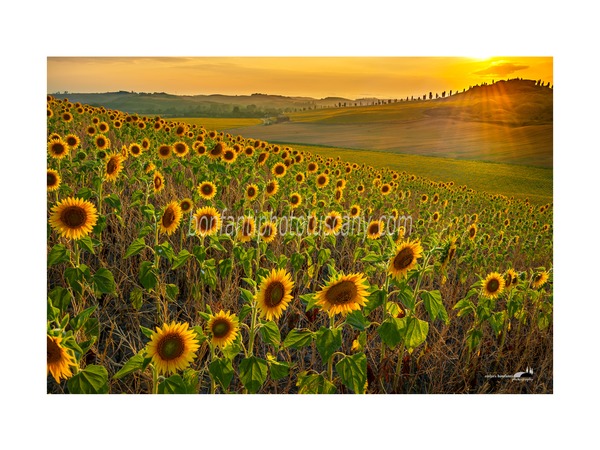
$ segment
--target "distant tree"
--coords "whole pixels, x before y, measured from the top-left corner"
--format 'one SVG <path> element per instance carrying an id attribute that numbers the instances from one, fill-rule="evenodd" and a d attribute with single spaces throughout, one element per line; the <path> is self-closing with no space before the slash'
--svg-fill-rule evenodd
<path id="1" fill-rule="evenodd" d="M 429 94 L 429 99 L 431 100 L 433 96 L 431 90 Z M 436 93 L 436 97 L 437 99 L 437 95 Z"/>
<path id="2" fill-rule="evenodd" d="M 452 94 L 452 90 L 449 91 L 449 96 L 453 95 Z"/>
<path id="3" fill-rule="evenodd" d="M 443 91 L 441 95 L 443 99 L 445 97 L 446 91 Z"/>
<path id="4" fill-rule="evenodd" d="M 437 92 L 436 94 L 436 99 L 440 98 L 439 97 L 439 95 Z"/>

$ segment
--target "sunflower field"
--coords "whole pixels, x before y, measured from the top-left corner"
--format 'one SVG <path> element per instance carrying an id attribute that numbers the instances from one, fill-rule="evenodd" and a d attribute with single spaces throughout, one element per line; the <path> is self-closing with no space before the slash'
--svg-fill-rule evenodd
<path id="1" fill-rule="evenodd" d="M 553 393 L 553 293 L 552 288 L 553 206 L 475 191 L 450 181 L 439 182 L 407 173 L 324 157 L 287 146 L 221 132 L 179 120 L 143 116 L 47 97 L 47 393 L 273 394 L 512 393 Z"/>

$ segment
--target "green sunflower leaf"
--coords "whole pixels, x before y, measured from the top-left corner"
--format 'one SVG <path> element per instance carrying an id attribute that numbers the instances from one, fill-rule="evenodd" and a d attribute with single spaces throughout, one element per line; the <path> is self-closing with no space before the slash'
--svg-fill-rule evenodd
<path id="1" fill-rule="evenodd" d="M 283 343 L 283 348 L 289 348 L 300 349 L 307 346 L 311 343 L 313 338 L 313 334 L 310 330 L 306 330 L 292 329 L 287 335 Z"/>
<path id="2" fill-rule="evenodd" d="M 232 360 L 225 358 L 214 358 L 209 365 L 209 372 L 211 376 L 215 381 L 219 383 L 224 390 L 227 390 L 232 380 L 234 375 L 234 371 L 232 365 Z"/>
<path id="3" fill-rule="evenodd" d="M 81 370 L 67 381 L 67 387 L 70 393 L 75 394 L 107 394 L 109 389 L 108 382 L 108 372 L 103 366 L 95 365 L 88 365 L 85 369 Z"/>
<path id="4" fill-rule="evenodd" d="M 297 385 L 299 394 L 334 394 L 336 391 L 336 387 L 321 374 L 309 374 L 306 372 L 302 372 L 298 374 L 298 378 Z"/>
<path id="5" fill-rule="evenodd" d="M 354 355 L 344 357 L 335 366 L 337 372 L 340 376 L 342 383 L 351 390 L 356 393 L 364 393 L 367 380 L 367 360 L 365 354 L 361 352 Z"/>
<path id="6" fill-rule="evenodd" d="M 249 393 L 254 393 L 258 392 L 266 380 L 267 374 L 267 361 L 263 359 L 253 356 L 242 360 L 239 366 L 239 376 L 242 383 Z"/>
<path id="7" fill-rule="evenodd" d="M 337 328 L 333 329 L 322 327 L 315 333 L 316 339 L 316 346 L 323 362 L 328 361 L 331 356 L 340 348 L 342 344 L 341 329 Z"/>
<path id="8" fill-rule="evenodd" d="M 259 330 L 262 340 L 267 344 L 271 344 L 276 349 L 280 346 L 281 337 L 279 328 L 274 321 L 264 321 Z"/>
<path id="9" fill-rule="evenodd" d="M 145 241 L 143 237 L 134 240 L 129 246 L 124 256 L 124 260 L 132 256 L 139 254 L 146 246 Z"/>

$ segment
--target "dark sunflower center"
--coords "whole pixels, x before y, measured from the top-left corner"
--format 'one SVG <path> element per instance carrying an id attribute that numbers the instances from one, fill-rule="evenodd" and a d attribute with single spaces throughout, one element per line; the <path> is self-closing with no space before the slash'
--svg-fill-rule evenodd
<path id="1" fill-rule="evenodd" d="M 326 179 L 324 178 L 326 177 L 319 177 L 318 179 L 318 183 L 320 184 L 324 184 Z"/>
<path id="2" fill-rule="evenodd" d="M 336 305 L 340 305 L 348 303 L 352 301 L 356 298 L 357 292 L 356 285 L 352 281 L 344 280 L 330 287 L 325 293 L 325 297 L 329 303 Z"/>
<path id="3" fill-rule="evenodd" d="M 243 232 L 244 236 L 249 236 L 252 234 L 253 230 L 252 223 L 250 222 L 244 222 L 242 229 L 242 234 Z"/>
<path id="4" fill-rule="evenodd" d="M 384 192 L 384 193 L 388 191 L 389 189 L 389 187 L 385 185 L 382 187 L 382 192 Z"/>
<path id="5" fill-rule="evenodd" d="M 299 201 L 299 197 L 297 196 L 292 196 L 292 204 L 297 204 Z"/>
<path id="6" fill-rule="evenodd" d="M 267 287 L 265 291 L 265 301 L 269 307 L 274 307 L 281 303 L 285 293 L 284 285 L 280 281 L 271 282 Z"/>
<path id="7" fill-rule="evenodd" d="M 268 193 L 272 193 L 274 191 L 275 187 L 275 185 L 273 184 L 269 184 L 267 187 L 267 191 Z"/>
<path id="8" fill-rule="evenodd" d="M 57 178 L 55 174 L 50 172 L 48 172 L 47 175 L 47 186 L 54 186 L 57 182 Z"/>
<path id="9" fill-rule="evenodd" d="M 67 138 L 67 144 L 70 146 L 75 146 L 77 142 L 75 138 L 71 137 Z"/>
<path id="10" fill-rule="evenodd" d="M 358 212 L 357 208 L 352 208 L 351 210 L 351 214 L 353 215 L 357 215 L 358 213 Z"/>
<path id="11" fill-rule="evenodd" d="M 162 219 L 162 223 L 165 228 L 167 228 L 171 226 L 175 221 L 175 213 L 172 208 L 168 208 L 164 213 Z"/>
<path id="12" fill-rule="evenodd" d="M 61 361 L 61 355 L 62 355 L 60 347 L 51 338 L 47 337 L 47 363 L 51 364 L 56 363 Z"/>
<path id="13" fill-rule="evenodd" d="M 212 186 L 208 184 L 204 184 L 206 185 L 203 185 L 202 190 L 203 194 L 208 195 L 212 194 L 213 190 Z"/>
<path id="14" fill-rule="evenodd" d="M 60 219 L 63 224 L 70 228 L 77 228 L 81 226 L 86 223 L 87 216 L 86 212 L 82 207 L 78 206 L 68 206 L 61 212 Z"/>
<path id="15" fill-rule="evenodd" d="M 96 142 L 99 148 L 100 146 L 101 148 L 105 146 L 106 142 L 103 138 L 98 138 Z"/>
<path id="16" fill-rule="evenodd" d="M 338 190 L 335 195 L 336 200 L 339 200 L 341 198 L 342 194 L 342 192 Z"/>
<path id="17" fill-rule="evenodd" d="M 107 174 L 110 175 L 114 174 L 116 171 L 118 167 L 118 164 L 115 158 L 112 158 L 108 161 L 107 166 Z"/>
<path id="18" fill-rule="evenodd" d="M 169 153 L 169 147 L 164 146 L 162 147 L 161 147 L 159 151 L 162 156 L 167 156 Z"/>
<path id="19" fill-rule="evenodd" d="M 279 165 L 279 166 L 276 167 L 276 173 L 278 174 L 282 174 L 284 170 L 284 166 Z"/>
<path id="20" fill-rule="evenodd" d="M 499 289 L 500 285 L 499 281 L 497 279 L 493 278 L 494 279 L 489 280 L 486 288 L 488 292 L 493 293 L 497 291 Z"/>
<path id="21" fill-rule="evenodd" d="M 182 211 L 186 212 L 190 210 L 191 208 L 191 204 L 189 202 L 185 201 L 183 202 L 181 202 L 180 206 L 182 210 Z"/>
<path id="22" fill-rule="evenodd" d="M 222 319 L 218 319 L 213 322 L 212 327 L 212 333 L 214 337 L 219 338 L 226 337 L 229 332 L 231 328 L 229 321 Z"/>
<path id="23" fill-rule="evenodd" d="M 154 185 L 156 189 L 160 188 L 161 184 L 162 186 L 162 181 L 160 177 L 159 178 L 158 176 L 154 178 Z"/>
<path id="24" fill-rule="evenodd" d="M 175 145 L 175 151 L 178 153 L 184 153 L 185 151 L 185 146 L 182 144 L 179 144 Z"/>
<path id="25" fill-rule="evenodd" d="M 395 257 L 393 261 L 393 265 L 396 270 L 401 270 L 405 269 L 410 266 L 414 259 L 414 255 L 413 251 L 410 247 L 406 247 L 399 252 Z"/>
<path id="26" fill-rule="evenodd" d="M 204 214 L 199 217 L 198 222 L 198 227 L 202 232 L 212 229 L 213 225 L 214 217 L 210 214 Z"/>
<path id="27" fill-rule="evenodd" d="M 131 153 L 135 155 L 139 154 L 141 150 L 140 149 L 138 146 L 135 146 L 131 147 Z"/>
<path id="28" fill-rule="evenodd" d="M 167 334 L 160 339 L 157 346 L 157 352 L 160 358 L 167 361 L 175 359 L 179 357 L 184 353 L 185 347 L 184 341 L 181 335 L 177 333 L 170 333 L 172 334 Z"/>
<path id="29" fill-rule="evenodd" d="M 316 218 L 314 217 L 310 217 L 308 225 L 309 229 L 309 230 L 313 230 L 316 228 L 317 222 Z"/>
<path id="30" fill-rule="evenodd" d="M 271 226 L 266 226 L 263 230 L 263 236 L 267 238 L 271 236 L 272 234 L 272 230 Z"/>
<path id="31" fill-rule="evenodd" d="M 64 153 L 65 152 L 65 148 L 63 144 L 61 143 L 54 143 L 51 148 L 52 153 L 56 155 L 60 155 Z"/>
<path id="32" fill-rule="evenodd" d="M 250 187 L 247 192 L 249 197 L 254 197 L 255 193 L 256 195 L 256 190 L 252 187 Z"/>
<path id="33" fill-rule="evenodd" d="M 369 233 L 372 234 L 379 234 L 379 224 L 375 223 L 376 224 L 371 224 L 371 226 L 369 228 Z"/>
<path id="34" fill-rule="evenodd" d="M 231 151 L 227 151 L 226 153 L 225 151 L 224 158 L 227 160 L 232 160 L 234 158 L 235 154 L 235 153 Z"/>
<path id="35" fill-rule="evenodd" d="M 469 232 L 470 237 L 473 237 L 475 234 L 475 228 L 471 228 L 470 227 Z"/>

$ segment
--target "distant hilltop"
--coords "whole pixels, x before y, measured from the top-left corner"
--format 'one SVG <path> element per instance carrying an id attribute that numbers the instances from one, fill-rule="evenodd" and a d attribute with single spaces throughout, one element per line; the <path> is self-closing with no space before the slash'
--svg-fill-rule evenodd
<path id="1" fill-rule="evenodd" d="M 516 78 L 471 86 L 459 90 L 451 90 L 439 92 L 427 92 L 402 98 L 367 98 L 351 99 L 340 97 L 329 97 L 318 99 L 303 96 L 293 97 L 280 95 L 257 93 L 249 95 L 226 95 L 222 94 L 196 95 L 177 95 L 160 92 L 149 93 L 145 92 L 122 91 L 98 93 L 80 93 L 60 92 L 50 93 L 53 97 L 89 105 L 131 113 L 169 117 L 267 117 L 280 114 L 327 108 L 340 108 L 359 107 L 407 102 L 441 101 L 459 96 L 463 96 L 471 102 L 477 101 L 477 96 L 486 101 L 495 96 L 525 95 L 543 98 L 552 97 L 552 85 L 541 80 L 528 80 Z"/>

